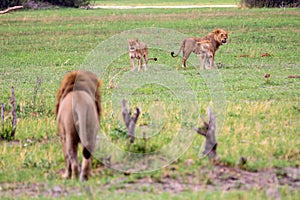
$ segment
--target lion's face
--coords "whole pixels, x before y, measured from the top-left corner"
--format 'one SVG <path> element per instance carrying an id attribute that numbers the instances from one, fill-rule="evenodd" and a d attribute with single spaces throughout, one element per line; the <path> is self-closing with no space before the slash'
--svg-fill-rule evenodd
<path id="1" fill-rule="evenodd" d="M 213 32 L 214 34 L 214 39 L 220 44 L 226 44 L 227 42 L 228 36 L 228 32 L 221 29 L 218 29 Z"/>
<path id="2" fill-rule="evenodd" d="M 129 49 L 130 52 L 136 51 L 136 50 L 138 46 L 138 39 L 128 39 Z"/>

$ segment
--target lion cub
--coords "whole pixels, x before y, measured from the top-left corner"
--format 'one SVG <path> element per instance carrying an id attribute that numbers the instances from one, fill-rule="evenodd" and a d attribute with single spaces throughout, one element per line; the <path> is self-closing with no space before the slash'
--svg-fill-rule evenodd
<path id="1" fill-rule="evenodd" d="M 134 60 L 135 58 L 139 60 L 138 61 L 139 66 L 138 70 L 141 70 L 142 68 L 142 59 L 146 60 L 145 61 L 145 71 L 147 70 L 148 60 L 152 60 L 157 61 L 157 58 L 148 58 L 148 49 L 146 43 L 142 42 L 141 42 L 137 39 L 128 39 L 129 48 L 129 52 L 130 62 L 132 69 L 133 72 L 134 68 Z"/>

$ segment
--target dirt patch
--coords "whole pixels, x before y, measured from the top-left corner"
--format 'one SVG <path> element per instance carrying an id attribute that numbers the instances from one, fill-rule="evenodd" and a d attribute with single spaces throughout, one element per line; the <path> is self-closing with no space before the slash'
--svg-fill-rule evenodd
<path id="1" fill-rule="evenodd" d="M 78 195 L 86 193 L 90 191 L 100 191 L 113 189 L 116 192 L 126 192 L 130 191 L 135 192 L 152 192 L 159 193 L 166 192 L 176 194 L 186 191 L 213 191 L 217 190 L 222 191 L 241 190 L 246 191 L 255 189 L 260 190 L 265 190 L 266 194 L 275 198 L 280 198 L 281 195 L 279 191 L 279 187 L 287 187 L 291 190 L 299 190 L 300 186 L 300 169 L 289 167 L 282 169 L 276 168 L 255 172 L 251 172 L 227 166 L 216 166 L 210 169 L 201 169 L 201 173 L 204 177 L 199 177 L 193 174 L 185 174 L 184 176 L 175 170 L 174 168 L 172 174 L 165 174 L 158 178 L 152 177 L 146 175 L 142 177 L 133 179 L 131 176 L 120 176 L 111 180 L 109 183 L 96 185 L 90 188 L 75 186 L 74 187 L 61 185 L 50 186 L 45 183 L 0 183 L 0 196 L 4 197 L 15 196 L 13 197 L 23 196 L 38 197 L 42 196 L 49 197 L 64 197 L 70 195 Z M 102 169 L 101 171 L 103 172 L 111 169 Z"/>
<path id="2" fill-rule="evenodd" d="M 223 13 L 203 13 L 195 11 L 191 11 L 191 12 L 161 14 L 125 14 L 105 16 L 84 16 L 76 17 L 62 16 L 55 16 L 39 18 L 23 17 L 25 18 L 16 18 L 12 17 L 8 19 L 6 17 L 5 21 L 10 21 L 35 22 L 44 22 L 48 23 L 61 22 L 67 21 L 68 23 L 77 22 L 75 23 L 80 23 L 88 21 L 99 21 L 103 22 L 124 21 L 150 21 L 154 20 L 165 21 L 174 21 L 174 19 L 178 19 L 179 18 L 182 20 L 193 20 L 205 17 L 229 16 L 233 16 L 237 15 L 233 12 Z"/>
<path id="3" fill-rule="evenodd" d="M 159 5 L 153 6 L 153 5 L 135 6 L 103 6 L 99 5 L 93 6 L 89 6 L 86 8 L 95 9 L 133 9 L 181 9 L 202 8 L 237 8 L 238 6 L 239 5 L 235 5 L 231 4 L 232 5 L 173 5 L 169 6 Z"/>
<path id="4" fill-rule="evenodd" d="M 95 16 L 82 16 L 78 17 L 74 16 L 70 17 L 71 16 L 50 16 L 39 18 L 33 17 L 35 18 L 29 17 L 17 18 L 13 16 L 9 18 L 0 19 L 0 21 L 5 21 L 7 22 L 14 21 L 28 22 L 26 21 L 33 22 L 54 23 L 58 22 L 62 23 L 67 22 L 70 24 L 83 23 L 88 21 L 91 22 L 98 22 L 131 21 L 172 21 L 180 19 L 181 20 L 188 20 L 186 21 L 193 20 L 211 19 L 218 17 L 236 17 L 237 13 L 231 10 L 220 12 L 200 12 L 196 9 L 192 10 L 185 11 L 178 13 L 159 13 L 151 14 L 153 13 L 145 14 L 130 14 L 132 13 L 117 14 L 106 16 L 99 15 Z M 251 17 L 257 16 L 257 13 L 246 12 L 240 15 Z M 284 14 L 289 14 L 298 15 L 295 12 L 287 10 Z M 265 17 L 264 15 L 260 15 L 261 18 Z M 99 9 L 99 13 L 101 13 L 101 9 Z M 273 12 L 278 16 L 278 13 Z"/>
<path id="5" fill-rule="evenodd" d="M 1 183 L 0 186 L 0 196 L 5 197 L 28 197 L 37 198 L 41 196 L 50 197 L 55 197 L 53 198 L 66 196 L 74 193 L 80 193 L 80 189 L 75 187 L 72 188 L 58 185 L 50 187 L 47 184 L 43 183 Z"/>
<path id="6" fill-rule="evenodd" d="M 293 190 L 298 190 L 300 187 L 300 169 L 296 168 L 272 169 L 256 172 L 252 172 L 246 171 L 236 168 L 224 166 L 217 166 L 210 170 L 203 169 L 201 173 L 205 174 L 204 178 L 200 178 L 191 174 L 187 174 L 184 176 L 174 176 L 177 178 L 171 178 L 175 175 L 166 175 L 159 180 L 149 177 L 139 179 L 126 183 L 126 178 L 116 180 L 105 186 L 106 188 L 115 187 L 119 190 L 134 191 L 143 191 L 147 188 L 155 187 L 155 192 L 161 193 L 162 192 L 179 193 L 185 191 L 191 191 L 211 190 L 209 191 L 219 190 L 223 191 L 238 190 L 264 189 L 266 190 L 270 188 L 277 189 L 282 186 L 286 186 Z"/>
<path id="7" fill-rule="evenodd" d="M 284 185 L 288 185 L 292 189 L 298 189 L 300 185 L 300 170 L 297 168 L 273 169 L 264 170 L 264 171 L 253 172 L 245 171 L 240 169 L 228 167 L 218 166 L 210 172 L 211 182 L 217 186 L 222 190 L 240 189 L 245 190 L 249 190 L 254 188 L 263 189 L 274 187 L 279 187 Z"/>

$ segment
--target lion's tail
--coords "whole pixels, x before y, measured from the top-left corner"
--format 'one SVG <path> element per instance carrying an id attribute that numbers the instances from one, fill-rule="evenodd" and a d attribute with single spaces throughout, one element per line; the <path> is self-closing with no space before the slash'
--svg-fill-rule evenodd
<path id="1" fill-rule="evenodd" d="M 156 61 L 159 60 L 155 57 L 153 58 L 148 58 L 148 60 L 152 60 Z"/>
<path id="2" fill-rule="evenodd" d="M 87 155 L 86 156 L 87 160 L 89 156 L 89 154 L 87 153 L 93 154 L 94 151 L 96 147 L 96 138 L 97 132 L 99 129 L 99 120 L 96 109 L 94 105 L 91 104 L 95 103 L 89 100 L 88 101 L 84 103 L 89 103 L 86 107 L 85 109 L 78 109 L 77 113 L 78 117 L 78 132 L 82 146 L 85 147 L 85 151 L 87 151 L 82 153 Z M 83 113 L 89 113 L 88 116 Z"/>
<path id="3" fill-rule="evenodd" d="M 173 57 L 177 57 L 182 50 L 184 45 L 183 42 L 184 44 L 184 40 L 181 45 L 179 50 L 178 51 L 176 55 L 172 50 L 171 55 Z"/>
<path id="4" fill-rule="evenodd" d="M 91 94 L 85 91 L 77 90 L 73 95 L 72 109 L 76 126 L 76 129 L 80 139 L 81 144 L 86 149 L 83 153 L 86 159 L 90 158 L 89 157 L 89 153 L 92 155 L 96 147 L 96 139 L 97 133 L 100 127 L 99 122 L 98 109 L 96 101 L 97 95 Z M 88 84 L 84 87 L 88 87 L 92 88 L 95 86 L 91 84 L 88 78 L 97 78 L 95 77 L 87 77 L 83 73 L 85 80 L 87 81 L 83 82 Z M 97 81 L 92 83 L 93 84 L 98 84 L 100 83 L 95 79 L 91 81 Z M 79 80 L 83 80 L 82 76 Z"/>

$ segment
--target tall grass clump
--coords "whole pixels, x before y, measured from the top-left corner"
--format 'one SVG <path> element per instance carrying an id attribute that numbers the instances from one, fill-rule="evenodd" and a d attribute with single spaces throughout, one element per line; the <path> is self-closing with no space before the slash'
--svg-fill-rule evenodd
<path id="1" fill-rule="evenodd" d="M 2 139 L 10 141 L 14 139 L 16 130 L 17 122 L 17 115 L 16 100 L 14 92 L 14 88 L 12 85 L 12 94 L 10 100 L 12 109 L 11 114 L 11 116 L 7 118 L 10 119 L 11 119 L 11 124 L 5 117 L 5 103 L 2 103 L 1 106 L 1 123 L 2 127 L 0 133 L 0 139 Z"/>

